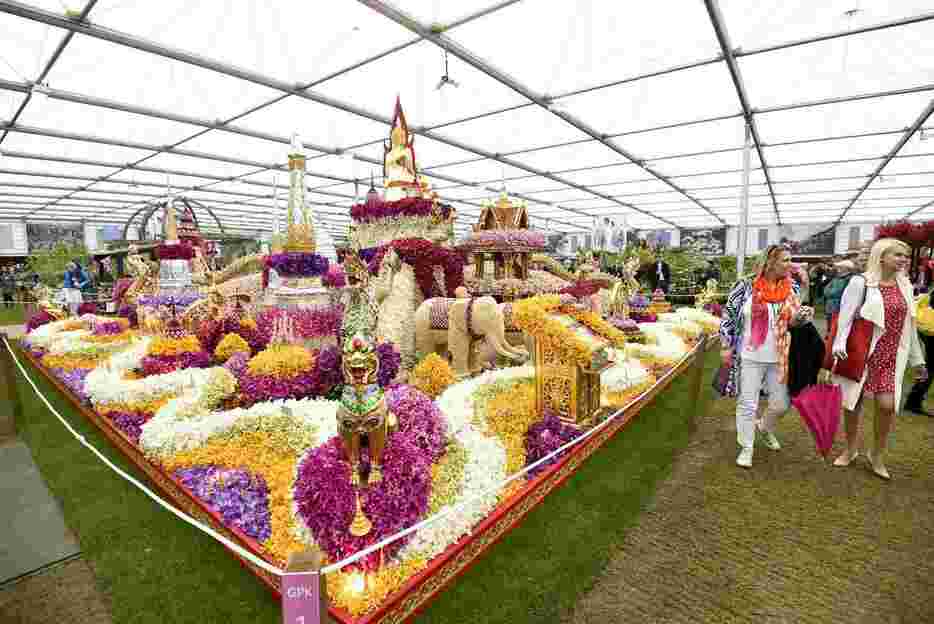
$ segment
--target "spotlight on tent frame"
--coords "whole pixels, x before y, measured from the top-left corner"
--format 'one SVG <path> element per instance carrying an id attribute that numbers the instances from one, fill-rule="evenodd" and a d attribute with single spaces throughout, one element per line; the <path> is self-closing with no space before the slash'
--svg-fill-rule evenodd
<path id="1" fill-rule="evenodd" d="M 450 78 L 449 73 L 448 52 L 444 49 L 443 58 L 443 74 L 435 88 L 437 92 L 447 85 L 457 88 L 460 86 L 458 81 L 456 81 Z"/>

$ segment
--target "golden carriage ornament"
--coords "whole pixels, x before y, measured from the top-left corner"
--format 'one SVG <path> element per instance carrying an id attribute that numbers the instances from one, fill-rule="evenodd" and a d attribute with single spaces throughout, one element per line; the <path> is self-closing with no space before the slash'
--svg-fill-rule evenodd
<path id="1" fill-rule="evenodd" d="M 578 342 L 590 351 L 590 361 L 587 367 L 569 359 L 566 354 L 548 346 L 546 342 L 534 335 L 536 407 L 539 414 L 550 409 L 567 423 L 580 427 L 591 425 L 602 416 L 604 411 L 601 404 L 601 373 L 614 364 L 612 345 L 608 339 L 574 319 L 571 315 L 555 310 L 546 314 L 570 329 Z"/>

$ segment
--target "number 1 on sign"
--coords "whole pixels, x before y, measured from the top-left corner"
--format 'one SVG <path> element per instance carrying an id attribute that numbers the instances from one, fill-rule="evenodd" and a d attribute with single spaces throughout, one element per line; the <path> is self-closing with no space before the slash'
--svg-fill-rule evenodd
<path id="1" fill-rule="evenodd" d="M 305 624 L 305 616 L 298 616 L 296 619 L 296 624 Z"/>

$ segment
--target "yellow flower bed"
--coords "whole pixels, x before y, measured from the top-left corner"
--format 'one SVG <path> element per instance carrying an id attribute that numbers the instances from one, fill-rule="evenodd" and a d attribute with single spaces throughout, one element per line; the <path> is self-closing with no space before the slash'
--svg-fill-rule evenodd
<path id="1" fill-rule="evenodd" d="M 311 369 L 313 362 L 313 355 L 303 347 L 295 345 L 276 345 L 259 353 L 249 361 L 248 368 L 250 374 L 272 376 L 279 378 L 291 378 Z"/>
<path id="2" fill-rule="evenodd" d="M 335 606 L 344 609 L 356 617 L 375 609 L 386 597 L 427 566 L 428 560 L 420 558 L 413 558 L 403 563 L 384 566 L 376 572 L 368 573 L 365 577 L 361 577 L 359 572 L 339 572 L 326 575 L 327 591 Z M 365 582 L 365 591 L 360 589 Z"/>
<path id="3" fill-rule="evenodd" d="M 430 353 L 419 362 L 413 370 L 411 384 L 413 386 L 432 398 L 436 398 L 449 386 L 454 383 L 455 379 L 453 371 L 447 360 L 435 353 Z"/>
<path id="4" fill-rule="evenodd" d="M 94 358 L 82 356 L 46 354 L 42 357 L 41 361 L 44 366 L 50 368 L 61 368 L 66 370 L 83 369 L 94 369 L 110 354 L 103 354 L 98 358 Z"/>
<path id="5" fill-rule="evenodd" d="M 132 339 L 133 335 L 134 335 L 132 331 L 125 331 L 118 334 L 93 335 L 83 338 L 83 341 L 93 343 L 102 344 L 106 344 L 120 342 L 126 342 Z"/>
<path id="6" fill-rule="evenodd" d="M 650 375 L 648 379 L 644 382 L 618 392 L 615 391 L 603 392 L 601 396 L 601 405 L 616 408 L 624 408 L 634 401 L 637 397 L 647 390 L 652 387 L 656 379 L 654 375 Z"/>
<path id="7" fill-rule="evenodd" d="M 560 311 L 567 314 L 599 335 L 607 339 L 612 346 L 622 348 L 627 342 L 626 335 L 605 321 L 598 315 L 590 311 L 578 310 L 569 306 L 560 309 Z"/>
<path id="8" fill-rule="evenodd" d="M 148 355 L 155 356 L 178 356 L 184 353 L 193 353 L 201 350 L 201 346 L 196 336 L 190 335 L 179 339 L 162 336 L 154 338 L 150 344 L 148 350 Z"/>
<path id="9" fill-rule="evenodd" d="M 523 379 L 502 384 L 492 384 L 494 387 L 483 393 L 477 402 L 477 409 L 482 411 L 488 429 L 498 437 L 505 447 L 507 456 L 506 473 L 510 475 L 524 468 L 526 463 L 525 435 L 528 429 L 539 417 L 536 408 L 536 398 L 534 380 Z"/>
<path id="10" fill-rule="evenodd" d="M 533 336 L 540 342 L 545 349 L 558 353 L 566 360 L 575 362 L 584 367 L 588 367 L 592 359 L 592 351 L 575 336 L 574 332 L 556 320 L 549 317 L 548 313 L 555 311 L 560 307 L 560 298 L 555 295 L 544 295 L 518 301 L 513 306 L 513 322 L 516 327 Z"/>
<path id="11" fill-rule="evenodd" d="M 250 348 L 248 344 L 239 334 L 229 333 L 219 342 L 214 352 L 215 357 L 220 361 L 225 362 L 236 353 L 250 353 Z"/>
<path id="12" fill-rule="evenodd" d="M 95 408 L 98 413 L 105 415 L 110 412 L 137 412 L 154 414 L 170 400 L 176 395 L 168 394 L 151 401 L 140 401 L 125 403 L 119 403 L 95 404 Z"/>
<path id="13" fill-rule="evenodd" d="M 212 465 L 225 468 L 244 469 L 265 479 L 269 492 L 269 506 L 271 517 L 271 536 L 263 544 L 281 564 L 286 562 L 291 553 L 305 550 L 305 545 L 293 536 L 294 519 L 291 512 L 292 504 L 292 486 L 297 457 L 289 447 L 283 447 L 271 434 L 260 431 L 243 433 L 231 439 L 214 439 L 196 449 L 179 453 L 164 462 L 164 468 L 169 471 L 201 465 Z"/>

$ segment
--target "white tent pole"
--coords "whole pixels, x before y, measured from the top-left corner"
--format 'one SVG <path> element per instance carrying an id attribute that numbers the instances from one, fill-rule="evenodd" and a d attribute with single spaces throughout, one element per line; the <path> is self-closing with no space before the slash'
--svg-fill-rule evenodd
<path id="1" fill-rule="evenodd" d="M 751 158 L 752 139 L 750 125 L 747 123 L 745 127 L 745 143 L 743 153 L 743 166 L 742 193 L 740 217 L 740 226 L 738 236 L 737 263 L 737 278 L 741 278 L 744 273 L 744 265 L 747 246 L 748 231 L 749 189 Z"/>

